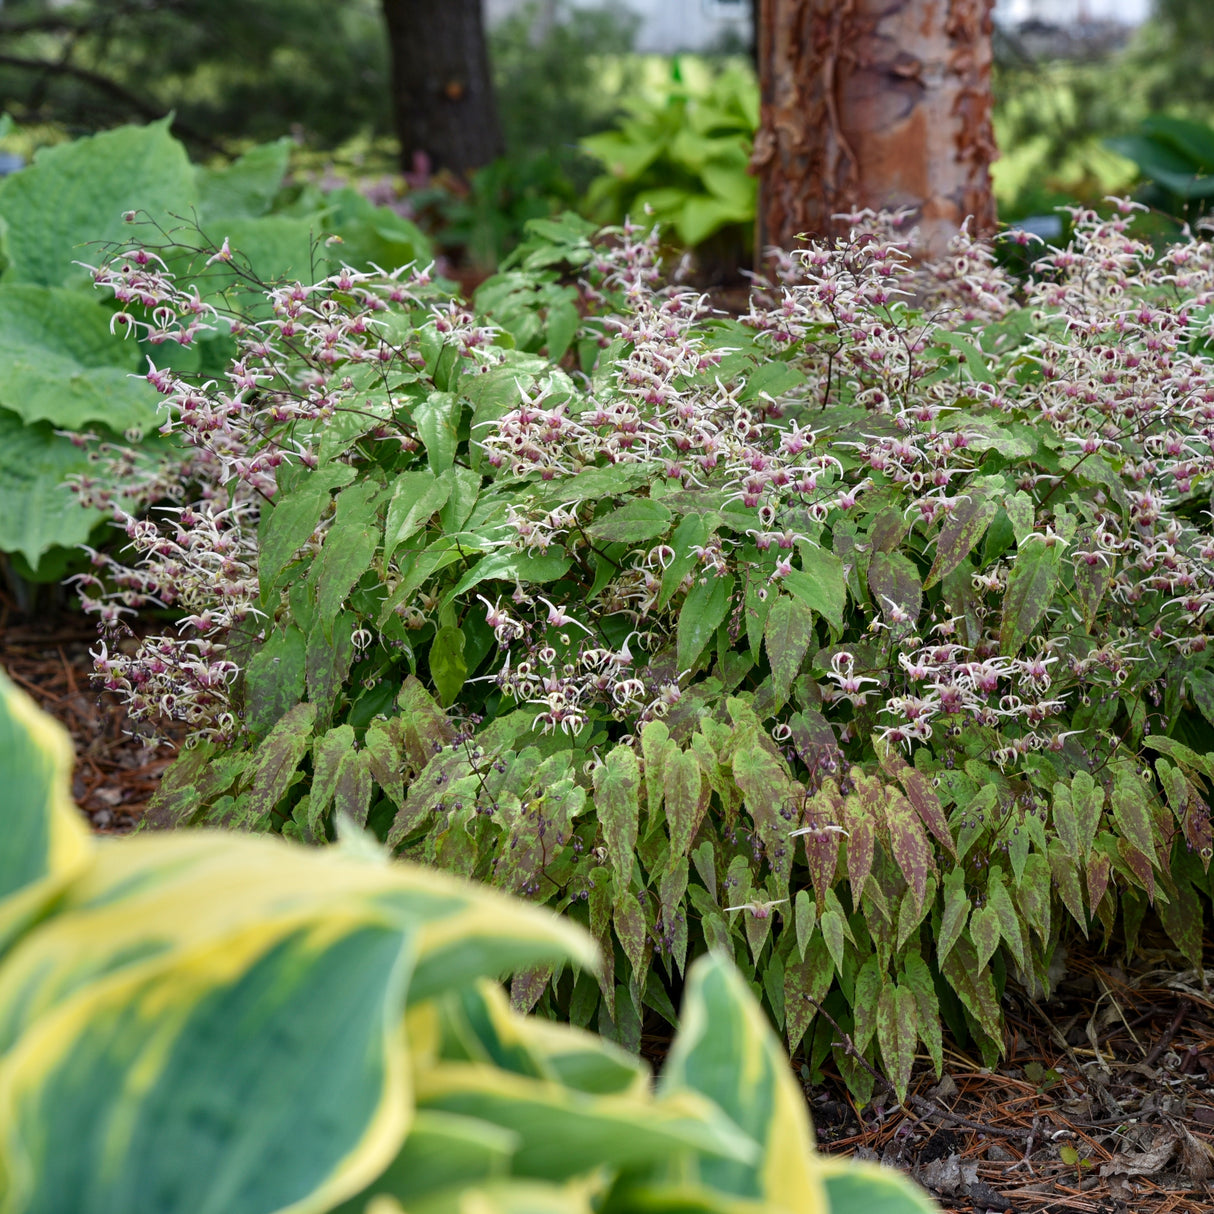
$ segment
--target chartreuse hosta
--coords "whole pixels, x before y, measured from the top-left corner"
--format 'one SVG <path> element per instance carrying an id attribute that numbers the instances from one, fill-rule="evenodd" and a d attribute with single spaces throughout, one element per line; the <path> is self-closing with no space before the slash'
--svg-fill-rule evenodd
<path id="1" fill-rule="evenodd" d="M 267 1214 L 271 1212 L 616 1211 L 780 1211 L 794 1214 L 930 1211 L 929 1203 L 892 1172 L 825 1159 L 814 1152 L 805 1103 L 790 1075 L 787 1059 L 738 973 L 719 957 L 704 958 L 690 971 L 681 1031 L 656 1089 L 642 1063 L 590 1033 L 518 1014 L 491 976 L 515 967 L 563 961 L 590 968 L 598 963 L 588 936 L 552 914 L 426 869 L 394 863 L 356 834 L 335 848 L 317 850 L 266 837 L 204 831 L 93 842 L 75 814 L 68 793 L 69 747 L 62 732 L 0 675 L 0 784 L 7 845 L 0 857 L 0 924 L 7 946 L 0 956 L 0 1210 L 5 1214 Z"/>

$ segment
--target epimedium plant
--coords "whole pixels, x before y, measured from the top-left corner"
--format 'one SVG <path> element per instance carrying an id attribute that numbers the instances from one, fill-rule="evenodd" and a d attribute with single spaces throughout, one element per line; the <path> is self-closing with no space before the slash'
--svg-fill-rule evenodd
<path id="1" fill-rule="evenodd" d="M 604 972 L 540 967 L 514 977 L 513 995 L 636 1044 L 647 1010 L 672 1021 L 688 960 L 712 948 L 733 953 L 811 1076 L 829 1059 L 864 1100 L 880 1066 L 903 1098 L 920 1042 L 940 1072 L 943 1024 L 997 1058 L 1006 983 L 1047 992 L 1057 947 L 1074 930 L 1134 942 L 1151 905 L 1182 955 L 1199 964 L 1211 849 L 1208 797 L 1214 774 L 1214 684 L 1208 642 L 1214 549 L 1209 510 L 1214 373 L 1209 347 L 1214 253 L 1192 239 L 1157 253 L 1132 235 L 1133 203 L 1105 218 L 1077 210 L 1071 246 L 1047 251 L 1021 283 L 963 235 L 941 265 L 912 264 L 895 217 L 857 214 L 851 238 L 780 257 L 743 317 L 715 315 L 702 298 L 661 287 L 654 236 L 627 225 L 596 243 L 572 220 L 519 254 L 536 290 L 513 290 L 497 324 L 438 292 L 423 269 L 376 275 L 344 269 L 317 283 L 272 286 L 259 314 L 226 320 L 240 351 L 222 379 L 205 385 L 150 368 L 171 429 L 198 453 L 170 510 L 125 520 L 131 562 L 101 556 L 81 589 L 111 631 L 96 655 L 99 675 L 141 721 L 177 717 L 194 739 L 166 775 L 151 818 L 159 825 L 221 823 L 324 842 L 345 813 L 400 853 L 548 903 L 586 925 L 605 951 Z M 145 250 L 126 248 L 95 272 L 99 286 L 150 296 L 191 324 L 192 296 Z M 179 631 L 122 646 L 121 617 L 154 601 L 181 613 Z M 560 319 L 559 267 L 582 275 L 577 326 Z"/>

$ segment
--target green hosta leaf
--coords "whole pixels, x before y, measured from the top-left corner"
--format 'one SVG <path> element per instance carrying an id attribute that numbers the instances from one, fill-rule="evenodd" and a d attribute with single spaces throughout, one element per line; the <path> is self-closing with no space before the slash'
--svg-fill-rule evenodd
<path id="1" fill-rule="evenodd" d="M 888 984 L 881 991 L 876 1014 L 877 1035 L 887 1076 L 894 1085 L 898 1100 L 904 1102 L 908 1088 L 918 1037 L 916 1029 L 917 1012 L 914 994 L 909 990 Z"/>
<path id="2" fill-rule="evenodd" d="M 172 225 L 170 214 L 188 216 L 197 199 L 194 174 L 183 147 L 170 135 L 168 118 L 141 127 L 129 126 L 40 150 L 31 166 L 0 181 L 0 215 L 6 223 L 9 266 L 5 273 L 9 281 L 55 286 L 84 279 L 88 273 L 72 263 L 77 260 L 97 264 L 102 256 L 101 243 L 131 241 L 133 229 L 123 221 L 124 212 L 138 209 Z"/>
<path id="3" fill-rule="evenodd" d="M 384 562 L 391 560 L 398 547 L 405 543 L 425 525 L 428 520 L 446 504 L 451 494 L 453 482 L 446 477 L 438 478 L 431 472 L 404 472 L 394 479 L 386 517 L 384 545 Z"/>
<path id="4" fill-rule="evenodd" d="M 810 644 L 814 640 L 813 611 L 801 600 L 782 593 L 777 595 L 768 615 L 765 630 L 765 639 L 778 706 L 786 700 L 793 680 L 797 675 Z"/>
<path id="5" fill-rule="evenodd" d="M 812 1138 L 804 1096 L 793 1081 L 786 1054 L 768 1026 L 767 1019 L 734 967 L 725 958 L 705 956 L 691 967 L 680 1013 L 681 1025 L 659 1080 L 659 1094 L 668 1097 L 687 1090 L 707 1097 L 733 1121 L 744 1140 L 758 1143 L 758 1158 L 748 1162 L 703 1157 L 699 1164 L 700 1180 L 711 1188 L 798 1214 L 821 1214 L 826 1209 L 810 1153 Z"/>
<path id="6" fill-rule="evenodd" d="M 944 521 L 936 540 L 936 554 L 928 575 L 923 584 L 926 590 L 945 577 L 960 565 L 981 540 L 999 509 L 999 502 L 989 493 L 975 487 L 968 490 Z"/>
<path id="7" fill-rule="evenodd" d="M 430 648 L 429 658 L 430 672 L 442 706 L 447 707 L 454 703 L 467 678 L 468 670 L 464 656 L 465 640 L 464 634 L 459 627 L 450 626 L 439 629 Z"/>
<path id="8" fill-rule="evenodd" d="M 678 666 L 680 671 L 692 669 L 715 632 L 724 620 L 729 610 L 734 579 L 730 576 L 710 576 L 695 585 L 687 595 L 681 608 L 676 629 Z"/>
<path id="9" fill-rule="evenodd" d="M 922 602 L 922 586 L 917 568 L 906 556 L 896 552 L 875 552 L 870 560 L 868 572 L 868 583 L 876 604 L 884 615 L 894 624 L 896 615 L 905 614 L 912 626 L 918 617 Z"/>
<path id="10" fill-rule="evenodd" d="M 310 704 L 301 704 L 294 707 L 279 720 L 259 748 L 248 803 L 248 817 L 253 824 L 263 829 L 268 826 L 270 816 L 289 786 L 300 762 L 308 748 L 315 718 L 315 707 Z"/>
<path id="11" fill-rule="evenodd" d="M 199 166 L 195 170 L 199 200 L 199 215 L 204 227 L 231 218 L 255 218 L 268 212 L 286 174 L 293 141 L 288 135 L 275 141 L 255 146 L 228 166 L 212 169 Z"/>
<path id="12" fill-rule="evenodd" d="M 594 771 L 595 811 L 602 828 L 618 891 L 627 890 L 631 884 L 638 831 L 640 771 L 634 752 L 618 745 L 608 752 L 607 757 Z"/>
<path id="13" fill-rule="evenodd" d="M 84 431 L 92 424 L 103 424 L 119 434 L 131 429 L 146 432 L 156 425 L 158 393 L 133 371 L 141 370 L 138 349 L 109 332 L 109 314 L 94 297 L 65 289 L 0 283 L 0 405 L 18 414 L 25 422 L 48 421 L 58 428 Z"/>
<path id="14" fill-rule="evenodd" d="M 591 538 L 604 542 L 626 542 L 631 543 L 654 539 L 664 534 L 669 528 L 672 517 L 670 510 L 657 501 L 649 499 L 637 499 L 597 519 L 586 531 Z"/>
<path id="15" fill-rule="evenodd" d="M 833 629 L 842 631 L 843 614 L 846 604 L 846 586 L 842 561 L 834 552 L 800 544 L 801 569 L 793 571 L 784 578 L 785 588 L 827 619 Z"/>
<path id="16" fill-rule="evenodd" d="M 105 516 L 98 510 L 81 508 L 64 482 L 69 476 L 93 473 L 86 454 L 67 439 L 54 434 L 50 425 L 44 422 L 26 426 L 10 411 L 0 408 L 0 552 L 19 553 L 32 566 L 36 566 L 43 555 L 56 546 L 71 547 L 86 542 L 92 530 Z"/>
<path id="17" fill-rule="evenodd" d="M 1000 649 L 1005 656 L 1014 656 L 1044 617 L 1047 610 L 1052 604 L 1058 586 L 1062 548 L 1057 544 L 1050 546 L 1043 540 L 1025 542 L 1019 547 L 1010 571 L 1004 596 L 1000 630 Z"/>
<path id="18" fill-rule="evenodd" d="M 885 1166 L 826 1156 L 819 1161 L 818 1170 L 824 1181 L 829 1214 L 937 1214 L 938 1207 L 925 1193 L 893 1169 Z"/>

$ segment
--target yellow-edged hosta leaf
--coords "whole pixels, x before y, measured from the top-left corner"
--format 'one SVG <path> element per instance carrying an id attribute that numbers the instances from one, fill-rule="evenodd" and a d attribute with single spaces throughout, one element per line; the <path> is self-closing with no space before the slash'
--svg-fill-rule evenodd
<path id="1" fill-rule="evenodd" d="M 829 1214 L 914 1214 L 941 1214 L 940 1209 L 921 1188 L 891 1168 L 864 1162 L 823 1156 L 816 1159 L 815 1168 L 822 1180 L 829 1198 Z"/>
<path id="2" fill-rule="evenodd" d="M 440 1005 L 443 1042 L 440 1055 L 444 1061 L 484 1062 L 522 1076 L 554 1081 L 576 1091 L 597 1095 L 633 1093 L 642 1096 L 649 1091 L 649 1069 L 629 1053 L 593 1034 L 566 1025 L 522 1015 L 513 1009 L 501 985 L 483 980 L 445 998 Z"/>
<path id="3" fill-rule="evenodd" d="M 680 1014 L 680 1028 L 663 1070 L 658 1093 L 696 1092 L 713 1101 L 759 1148 L 758 1158 L 750 1162 L 713 1158 L 701 1159 L 698 1174 L 705 1185 L 739 1197 L 763 1201 L 768 1207 L 803 1214 L 833 1214 L 813 1163 L 813 1140 L 804 1097 L 793 1082 L 788 1057 L 734 966 L 722 957 L 708 956 L 691 966 Z"/>
<path id="4" fill-rule="evenodd" d="M 522 1180 L 508 1179 L 471 1188 L 461 1186 L 408 1205 L 408 1214 L 592 1214 L 596 1207 L 594 1200 L 603 1186 L 601 1179 L 592 1178 L 560 1185 Z M 367 1214 L 405 1214 L 402 1206 L 394 1204 L 389 1206 L 368 1208 Z"/>
<path id="5" fill-rule="evenodd" d="M 375 918 L 417 932 L 417 963 L 408 998 L 418 1000 L 516 966 L 570 958 L 585 966 L 597 961 L 589 936 L 554 915 L 422 867 L 369 861 L 338 848 L 310 849 L 278 839 L 231 833 L 194 831 L 110 841 L 98 845 L 98 861 L 69 888 L 58 915 L 39 927 L 35 941 L 19 945 L 0 970 L 0 1053 L 31 1023 L 92 983 L 132 967 L 156 967 L 175 954 L 220 941 L 250 925 L 275 922 L 283 926 L 323 918 L 331 907 L 362 907 Z"/>
<path id="6" fill-rule="evenodd" d="M 522 1138 L 512 1164 L 513 1175 L 545 1180 L 565 1180 L 602 1166 L 627 1167 L 664 1162 L 679 1154 L 709 1156 L 754 1165 L 756 1145 L 705 1099 L 690 1091 L 660 1101 L 631 1095 L 590 1096 L 553 1083 L 504 1072 L 487 1065 L 470 1063 L 442 1063 L 415 1075 L 417 1107 L 475 1117 L 515 1131 Z"/>
<path id="7" fill-rule="evenodd" d="M 363 1214 L 372 1199 L 390 1199 L 408 1204 L 411 1209 L 427 1197 L 458 1187 L 468 1187 L 508 1175 L 510 1160 L 519 1142 L 518 1134 L 487 1122 L 451 1114 L 423 1111 L 416 1115 L 403 1146 L 394 1161 L 368 1188 L 333 1210 L 331 1214 Z"/>
<path id="8" fill-rule="evenodd" d="M 319 1214 L 366 1185 L 392 1161 L 407 1129 L 411 1106 L 401 1019 L 416 935 L 354 903 L 348 912 L 332 906 L 311 924 L 267 921 L 172 954 L 163 965 L 137 964 L 86 986 L 29 1026 L 0 1062 L 0 1156 L 7 1181 L 0 1208 L 5 1214 L 53 1214 L 86 1209 L 92 1214 Z"/>
<path id="9" fill-rule="evenodd" d="M 87 866 L 91 851 L 89 834 L 70 797 L 71 747 L 66 733 L 48 716 L 40 712 L 32 701 L 0 673 L 0 830 L 4 833 L 0 852 L 0 950 L 63 885 Z"/>

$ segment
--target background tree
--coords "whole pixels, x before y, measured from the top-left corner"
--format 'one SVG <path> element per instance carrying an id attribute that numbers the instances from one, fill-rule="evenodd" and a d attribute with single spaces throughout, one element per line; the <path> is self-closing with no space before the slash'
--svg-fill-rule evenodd
<path id="1" fill-rule="evenodd" d="M 988 167 L 995 154 L 991 120 L 991 0 L 756 0 L 760 3 L 758 59 L 763 111 L 751 167 L 761 176 L 760 243 L 792 248 L 801 233 L 821 235 L 844 230 L 834 216 L 863 207 L 914 209 L 925 251 L 940 252 L 968 215 L 976 232 L 991 232 L 996 221 Z"/>

